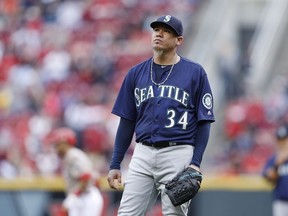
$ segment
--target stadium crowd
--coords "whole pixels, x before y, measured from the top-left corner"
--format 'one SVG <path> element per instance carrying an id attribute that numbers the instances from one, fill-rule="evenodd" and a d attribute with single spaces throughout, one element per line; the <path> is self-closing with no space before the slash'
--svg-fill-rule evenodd
<path id="1" fill-rule="evenodd" d="M 111 109 L 124 75 L 131 66 L 151 55 L 150 46 L 144 45 L 150 43 L 150 30 L 149 23 L 157 16 L 168 13 L 173 9 L 174 13 L 188 24 L 193 14 L 203 2 L 198 0 L 169 0 L 163 1 L 145 0 L 40 0 L 1 0 L 0 5 L 0 177 L 13 178 L 20 176 L 55 175 L 59 170 L 59 162 L 52 148 L 44 141 L 52 129 L 61 126 L 68 126 L 77 132 L 78 140 L 77 145 L 88 153 L 94 161 L 95 169 L 106 174 L 108 166 L 118 118 L 111 114 Z M 223 154 L 214 156 L 217 163 L 224 173 L 232 174 L 247 173 L 252 174 L 259 173 L 265 160 L 273 149 L 273 131 L 276 125 L 288 120 L 288 84 L 287 77 L 276 77 L 264 99 L 254 98 L 248 92 L 231 96 L 232 90 L 227 91 L 229 100 L 226 105 L 223 126 L 223 132 L 226 142 L 223 143 Z"/>
<path id="2" fill-rule="evenodd" d="M 137 0 L 0 0 L 0 177 L 13 178 L 20 176 L 54 176 L 59 170 L 59 163 L 50 145 L 46 142 L 46 138 L 53 128 L 60 126 L 68 126 L 77 132 L 78 140 L 77 145 L 88 153 L 94 161 L 95 169 L 106 174 L 118 118 L 111 114 L 111 109 L 120 84 L 128 68 L 136 62 L 151 55 L 150 46 L 144 46 L 150 43 L 150 33 L 149 22 L 157 16 L 168 13 L 173 9 L 173 13 L 188 22 L 187 17 L 191 17 L 200 4 L 197 0 L 175 0 L 159 1 L 149 0 L 143 1 Z"/>
<path id="3" fill-rule="evenodd" d="M 281 125 L 288 124 L 288 75 L 275 75 L 266 91 L 263 97 L 256 97 L 250 92 L 245 92 L 239 96 L 227 102 L 224 111 L 224 120 L 222 129 L 224 137 L 223 152 L 215 158 L 220 168 L 222 164 L 222 172 L 228 174 L 261 174 L 265 161 L 269 158 L 276 148 L 276 129 Z M 243 88 L 249 89 L 249 85 Z"/>

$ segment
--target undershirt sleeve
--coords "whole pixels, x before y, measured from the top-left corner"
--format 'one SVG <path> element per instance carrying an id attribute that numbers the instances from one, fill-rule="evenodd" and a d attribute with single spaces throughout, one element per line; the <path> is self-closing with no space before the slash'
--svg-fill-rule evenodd
<path id="1" fill-rule="evenodd" d="M 122 161 L 124 157 L 126 152 L 130 145 L 133 137 L 135 126 L 135 122 L 124 118 L 121 118 L 119 124 L 116 135 L 113 153 L 111 162 L 110 166 L 110 170 L 113 169 L 120 169 L 120 166 Z"/>
<path id="2" fill-rule="evenodd" d="M 200 167 L 201 161 L 208 142 L 210 131 L 210 126 L 211 122 L 209 121 L 200 121 L 198 124 L 197 130 L 193 156 L 191 162 L 191 164 L 195 165 L 198 167 Z"/>

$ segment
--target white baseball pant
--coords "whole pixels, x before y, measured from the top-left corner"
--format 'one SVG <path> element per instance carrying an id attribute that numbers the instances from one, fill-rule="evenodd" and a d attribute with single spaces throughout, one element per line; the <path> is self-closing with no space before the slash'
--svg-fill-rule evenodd
<path id="1" fill-rule="evenodd" d="M 185 203 L 178 207 L 174 207 L 165 191 L 164 193 L 165 186 L 164 184 L 170 180 L 186 167 L 190 164 L 193 154 L 194 147 L 190 145 L 182 145 L 163 148 L 157 148 L 141 145 L 143 144 L 138 143 L 135 148 L 124 183 L 124 189 L 120 205 L 118 212 L 118 216 L 144 216 L 154 205 L 159 194 L 161 197 L 163 216 L 171 215 L 176 216 L 187 216 L 188 208 L 190 202 Z"/>
<path id="2" fill-rule="evenodd" d="M 288 201 L 283 201 L 277 200 L 273 202 L 273 216 L 288 216 Z"/>
<path id="3" fill-rule="evenodd" d="M 78 196 L 74 194 L 69 194 L 63 203 L 64 207 L 68 210 L 68 215 L 71 216 L 101 216 L 103 208 L 103 202 L 104 204 L 103 198 L 100 192 L 97 188 L 93 187 L 91 187 L 87 192 L 83 193 Z"/>

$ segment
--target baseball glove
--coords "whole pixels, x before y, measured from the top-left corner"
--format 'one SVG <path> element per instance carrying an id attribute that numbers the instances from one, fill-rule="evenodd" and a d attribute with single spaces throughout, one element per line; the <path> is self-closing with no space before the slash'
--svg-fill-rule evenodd
<path id="1" fill-rule="evenodd" d="M 175 177 L 167 183 L 165 185 L 166 190 L 165 191 L 168 195 L 171 201 L 174 206 L 178 206 L 188 201 L 194 197 L 197 193 L 200 188 L 200 184 L 202 180 L 202 173 L 190 167 L 187 167 Z"/>

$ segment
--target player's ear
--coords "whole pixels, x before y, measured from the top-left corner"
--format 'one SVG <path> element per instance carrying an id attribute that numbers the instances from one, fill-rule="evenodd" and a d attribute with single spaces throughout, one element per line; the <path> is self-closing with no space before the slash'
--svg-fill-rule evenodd
<path id="1" fill-rule="evenodd" d="M 183 36 L 178 36 L 176 39 L 176 45 L 178 45 L 178 46 L 182 44 L 184 39 Z"/>

